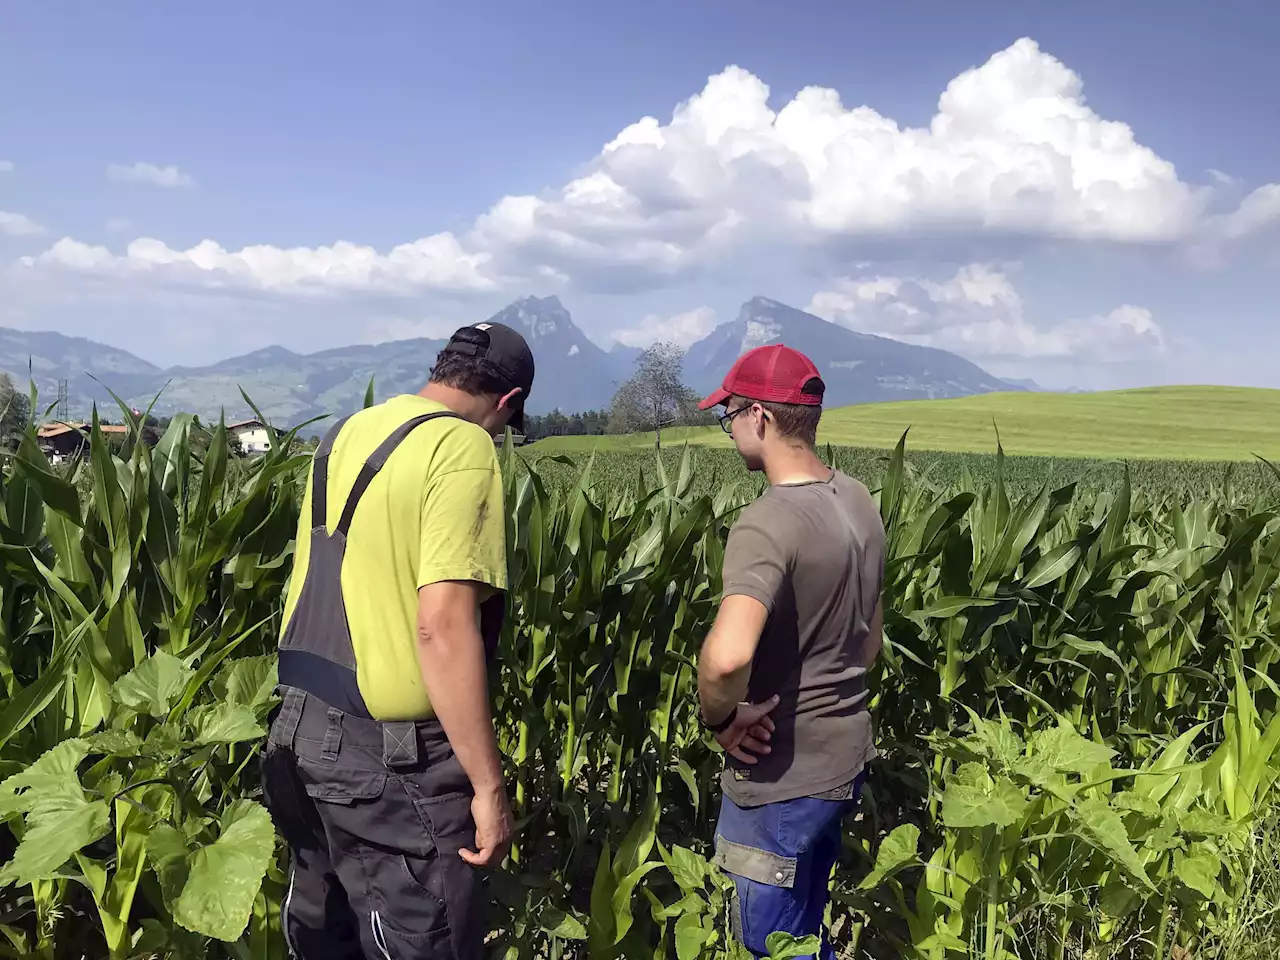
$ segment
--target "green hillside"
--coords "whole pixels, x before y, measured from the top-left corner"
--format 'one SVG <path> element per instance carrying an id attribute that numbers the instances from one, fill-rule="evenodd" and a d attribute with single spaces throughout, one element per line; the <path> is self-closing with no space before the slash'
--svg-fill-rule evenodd
<path id="1" fill-rule="evenodd" d="M 996 427 L 1007 454 L 1063 457 L 1198 460 L 1251 460 L 1257 455 L 1280 461 L 1280 390 L 1205 386 L 1178 386 L 1081 394 L 997 393 L 954 399 L 865 404 L 834 409 L 825 413 L 818 441 L 839 446 L 892 447 L 909 426 L 909 445 L 912 449 L 988 453 L 995 449 Z M 640 449 L 653 447 L 653 433 L 617 436 L 549 438 L 536 443 L 541 450 Z M 731 440 L 716 427 L 663 432 L 665 441 L 728 445 Z"/>

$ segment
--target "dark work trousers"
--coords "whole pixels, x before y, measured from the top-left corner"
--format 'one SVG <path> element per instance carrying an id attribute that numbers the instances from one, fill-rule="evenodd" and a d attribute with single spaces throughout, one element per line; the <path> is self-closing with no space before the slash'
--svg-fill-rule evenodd
<path id="1" fill-rule="evenodd" d="M 342 712 L 295 688 L 282 686 L 284 699 L 274 720 L 262 758 L 265 802 L 291 851 L 290 885 L 281 911 L 281 924 L 292 956 L 301 960 L 446 960 L 480 960 L 484 926 L 480 873 L 458 855 L 461 848 L 474 846 L 475 828 L 470 807 L 474 791 L 437 721 L 383 723 Z"/>

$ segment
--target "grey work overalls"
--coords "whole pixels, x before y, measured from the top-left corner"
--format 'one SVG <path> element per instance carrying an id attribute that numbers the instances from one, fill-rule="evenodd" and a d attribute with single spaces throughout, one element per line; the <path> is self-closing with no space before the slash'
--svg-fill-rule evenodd
<path id="1" fill-rule="evenodd" d="M 479 874 L 457 852 L 474 844 L 475 829 L 470 810 L 473 791 L 437 720 L 380 722 L 371 718 L 356 682 L 355 659 L 340 582 L 347 537 L 359 501 L 391 454 L 410 432 L 431 420 L 457 414 L 436 412 L 411 419 L 392 432 L 363 465 L 332 534 L 326 528 L 328 458 L 344 419 L 327 432 L 314 457 L 309 564 L 297 604 L 279 645 L 279 691 L 283 697 L 262 756 L 264 800 L 291 851 L 290 883 L 280 916 L 291 955 L 301 960 L 374 959 L 381 960 L 472 959 L 481 957 L 484 926 Z M 499 594 L 481 608 L 486 654 L 492 657 L 504 606 Z"/>

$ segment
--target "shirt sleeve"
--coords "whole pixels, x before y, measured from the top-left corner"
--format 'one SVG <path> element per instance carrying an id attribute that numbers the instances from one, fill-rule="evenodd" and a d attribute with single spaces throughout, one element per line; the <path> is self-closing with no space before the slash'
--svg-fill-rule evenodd
<path id="1" fill-rule="evenodd" d="M 443 458 L 445 467 L 427 483 L 422 505 L 420 556 L 417 579 L 418 587 L 447 580 L 475 581 L 497 590 L 507 589 L 506 539 L 503 484 L 492 440 L 481 432 L 478 438 L 469 431 L 460 431 L 443 442 L 458 445 Z"/>
<path id="2" fill-rule="evenodd" d="M 785 535 L 785 524 L 780 522 L 774 512 L 762 510 L 745 511 L 731 530 L 726 545 L 723 572 L 723 596 L 744 595 L 756 599 L 771 613 L 784 586 L 786 577 L 792 565 L 792 552 L 789 540 Z"/>

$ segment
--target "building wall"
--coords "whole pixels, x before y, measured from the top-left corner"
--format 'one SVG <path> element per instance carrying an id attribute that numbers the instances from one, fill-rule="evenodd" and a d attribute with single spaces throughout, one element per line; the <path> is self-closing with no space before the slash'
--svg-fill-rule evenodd
<path id="1" fill-rule="evenodd" d="M 270 449 L 270 443 L 266 428 L 262 427 L 254 427 L 234 431 L 245 453 L 264 453 Z"/>

